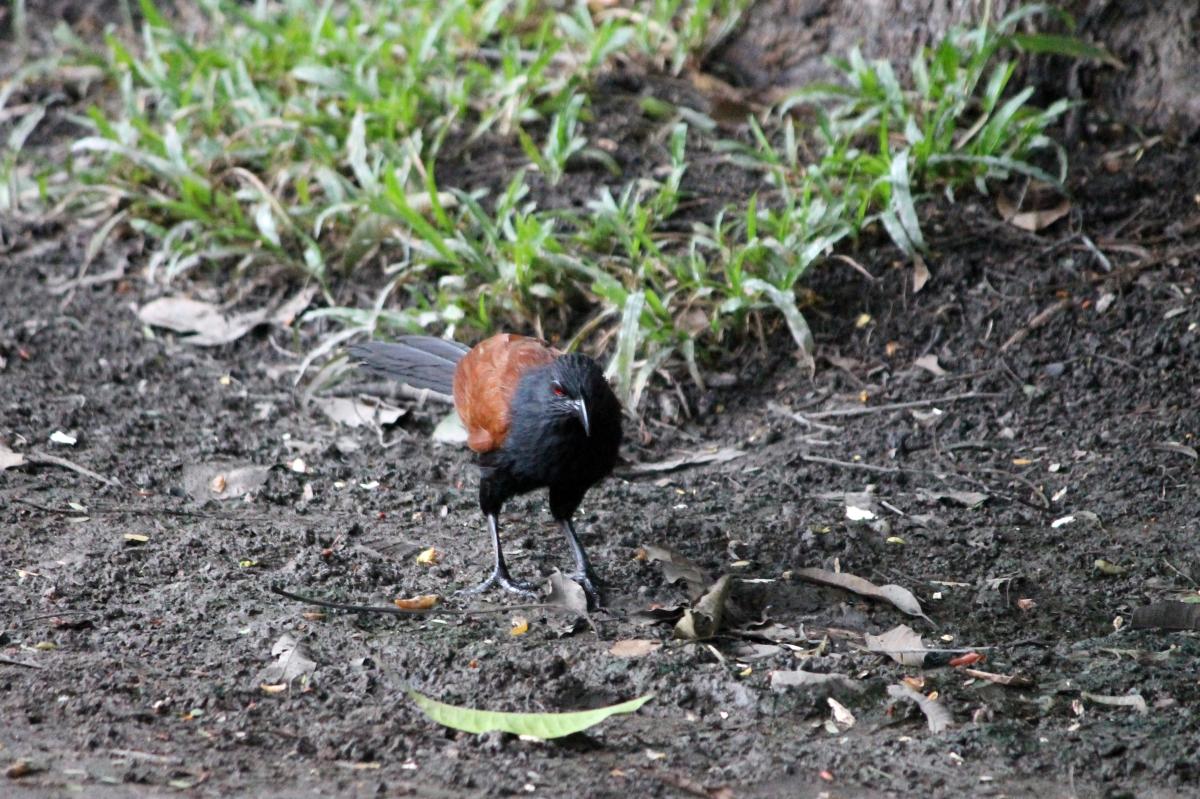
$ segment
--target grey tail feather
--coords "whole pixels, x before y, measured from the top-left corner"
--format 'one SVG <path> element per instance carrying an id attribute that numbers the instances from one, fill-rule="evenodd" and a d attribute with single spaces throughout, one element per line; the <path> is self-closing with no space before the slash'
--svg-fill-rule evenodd
<path id="1" fill-rule="evenodd" d="M 372 341 L 351 345 L 347 349 L 351 357 L 358 361 L 359 365 L 378 375 L 396 380 L 417 389 L 427 389 L 452 396 L 454 374 L 458 363 L 469 350 L 467 346 L 440 338 L 425 336 L 404 336 L 391 343 Z"/>

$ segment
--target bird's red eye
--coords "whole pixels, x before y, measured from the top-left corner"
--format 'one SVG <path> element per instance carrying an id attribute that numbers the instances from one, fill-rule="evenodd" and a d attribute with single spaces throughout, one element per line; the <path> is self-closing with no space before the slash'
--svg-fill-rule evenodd
<path id="1" fill-rule="evenodd" d="M 559 384 L 555 383 L 556 384 L 552 384 L 552 391 L 555 396 L 559 397 L 563 397 L 566 393 L 563 387 Z"/>

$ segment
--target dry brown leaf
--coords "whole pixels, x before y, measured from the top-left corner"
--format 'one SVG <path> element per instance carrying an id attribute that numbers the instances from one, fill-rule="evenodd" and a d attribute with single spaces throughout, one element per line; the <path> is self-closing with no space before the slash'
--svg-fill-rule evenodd
<path id="1" fill-rule="evenodd" d="M 395 606 L 402 609 L 411 610 L 427 610 L 436 606 L 440 601 L 440 596 L 431 594 L 429 595 L 420 595 L 410 598 L 397 598 L 393 601 Z"/>
<path id="2" fill-rule="evenodd" d="M 801 670 L 792 671 L 770 671 L 769 678 L 771 687 L 777 690 L 792 687 L 806 687 L 821 688 L 839 692 L 860 693 L 866 688 L 862 682 L 840 673 L 819 673 Z"/>
<path id="3" fill-rule="evenodd" d="M 906 625 L 899 625 L 879 635 L 864 635 L 866 645 L 869 651 L 887 655 L 902 666 L 919 667 L 924 665 L 927 648 L 924 644 L 920 635 Z"/>
<path id="4" fill-rule="evenodd" d="M 929 372 L 936 376 L 943 376 L 947 374 L 946 370 L 940 365 L 937 355 L 931 353 L 918 358 L 913 361 L 914 366 Z"/>
<path id="5" fill-rule="evenodd" d="M 927 283 L 931 276 L 930 270 L 928 268 L 923 257 L 918 253 L 914 253 L 913 258 L 913 293 L 919 293 Z"/>
<path id="6" fill-rule="evenodd" d="M 24 465 L 26 461 L 24 455 L 15 452 L 4 444 L 0 444 L 0 471 Z"/>
<path id="7" fill-rule="evenodd" d="M 831 709 L 834 722 L 842 729 L 847 729 L 854 726 L 856 719 L 853 713 L 847 708 L 835 699 L 827 696 L 826 701 Z"/>
<path id="8" fill-rule="evenodd" d="M 670 584 L 682 579 L 688 586 L 689 596 L 697 598 L 712 582 L 707 572 L 684 555 L 673 548 L 648 544 L 643 546 L 648 560 L 662 563 L 664 576 Z"/>
<path id="9" fill-rule="evenodd" d="M 897 699 L 904 699 L 916 703 L 926 718 L 929 730 L 936 734 L 941 732 L 953 725 L 952 716 L 947 708 L 936 701 L 914 690 L 903 684 L 888 685 L 888 694 Z"/>
<path id="10" fill-rule="evenodd" d="M 1188 630 L 1200 630 L 1200 604 L 1171 600 L 1153 602 L 1149 605 L 1136 608 L 1132 615 L 1132 629 Z"/>
<path id="11" fill-rule="evenodd" d="M 997 210 L 1005 221 L 1020 229 L 1030 232 L 1037 232 L 1051 225 L 1068 214 L 1072 207 L 1069 199 L 1063 198 L 1053 207 L 1037 210 L 1020 211 L 1005 195 L 998 195 L 996 199 Z"/>
<path id="12" fill-rule="evenodd" d="M 1132 708 L 1141 714 L 1147 714 L 1148 706 L 1143 697 L 1136 693 L 1124 695 L 1101 695 L 1084 691 L 1079 695 L 1084 699 L 1101 705 Z"/>
<path id="13" fill-rule="evenodd" d="M 634 658 L 646 656 L 660 649 L 662 645 L 661 641 L 649 639 L 627 639 L 614 642 L 608 653 L 614 656 L 624 658 Z"/>
<path id="14" fill-rule="evenodd" d="M 588 604 L 586 595 L 582 587 L 578 583 L 556 570 L 549 578 L 551 590 L 549 596 L 545 599 L 546 603 L 574 612 L 577 616 L 584 617 L 588 616 Z"/>
<path id="15" fill-rule="evenodd" d="M 240 498 L 262 487 L 267 481 L 271 467 L 251 464 L 213 463 L 185 464 L 182 478 L 184 491 L 195 501 L 201 503 L 211 500 L 227 500 Z"/>
<path id="16" fill-rule="evenodd" d="M 819 584 L 845 589 L 865 597 L 888 602 L 906 614 L 923 618 L 932 624 L 932 622 L 923 612 L 919 602 L 911 592 L 900 586 L 892 584 L 877 586 L 864 578 L 852 574 L 815 568 L 807 568 L 794 571 L 794 576 L 800 579 Z"/>
<path id="17" fill-rule="evenodd" d="M 723 448 L 702 450 L 680 453 L 677 457 L 662 461 L 632 464 L 627 471 L 637 474 L 665 472 L 687 467 L 712 463 L 722 463 L 744 456 L 745 452 L 735 448 Z"/>
<path id="18" fill-rule="evenodd" d="M 674 628 L 675 637 L 687 640 L 700 640 L 708 638 L 715 634 L 721 625 L 731 582 L 729 575 L 724 575 L 697 601 L 694 608 L 685 610 L 684 614 Z"/>
<path id="19" fill-rule="evenodd" d="M 368 402 L 354 398 L 336 397 L 315 398 L 312 403 L 334 422 L 353 428 L 372 423 L 377 423 L 384 426 L 391 425 L 407 413 L 404 409 L 394 407 L 381 403 Z"/>
<path id="20" fill-rule="evenodd" d="M 180 333 L 189 334 L 180 340 L 199 346 L 217 346 L 235 341 L 269 318 L 270 309 L 262 308 L 247 312 L 227 315 L 216 305 L 177 295 L 154 300 L 138 309 L 138 318 L 146 325 L 165 328 Z"/>

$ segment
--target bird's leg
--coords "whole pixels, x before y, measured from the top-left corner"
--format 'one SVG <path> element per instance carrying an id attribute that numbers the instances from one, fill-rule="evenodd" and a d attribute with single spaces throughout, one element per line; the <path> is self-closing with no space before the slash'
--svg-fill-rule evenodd
<path id="1" fill-rule="evenodd" d="M 576 571 L 569 576 L 583 588 L 587 599 L 589 610 L 597 609 L 602 605 L 600 593 L 597 586 L 600 581 L 592 569 L 582 545 L 579 541 L 572 523 L 569 519 L 561 519 L 560 524 L 575 562 Z"/>
<path id="2" fill-rule="evenodd" d="M 537 596 L 536 585 L 527 581 L 514 579 L 509 573 L 502 550 L 499 534 L 497 516 L 493 513 L 487 513 L 487 521 L 494 551 L 494 568 L 492 573 L 486 580 L 474 587 L 461 590 L 459 594 L 475 594 L 480 593 L 495 585 L 506 591 L 525 596 Z"/>

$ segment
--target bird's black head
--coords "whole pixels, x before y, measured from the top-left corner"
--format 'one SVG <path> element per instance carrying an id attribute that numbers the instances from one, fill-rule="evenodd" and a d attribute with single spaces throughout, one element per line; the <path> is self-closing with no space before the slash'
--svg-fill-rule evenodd
<path id="1" fill-rule="evenodd" d="M 550 417 L 555 419 L 560 425 L 570 424 L 572 419 L 581 426 L 585 435 L 590 437 L 599 414 L 608 415 L 615 411 L 619 414 L 619 406 L 613 393 L 598 364 L 588 356 L 580 354 L 568 354 L 555 359 L 537 379 L 544 391 L 545 407 Z"/>
<path id="2" fill-rule="evenodd" d="M 622 435 L 622 412 L 620 404 L 596 362 L 581 354 L 562 355 L 546 365 L 527 370 L 520 379 L 511 405 L 510 428 L 501 453 L 516 478 L 531 486 L 547 485 L 576 504 L 589 487 L 610 473 L 616 462 Z"/>

